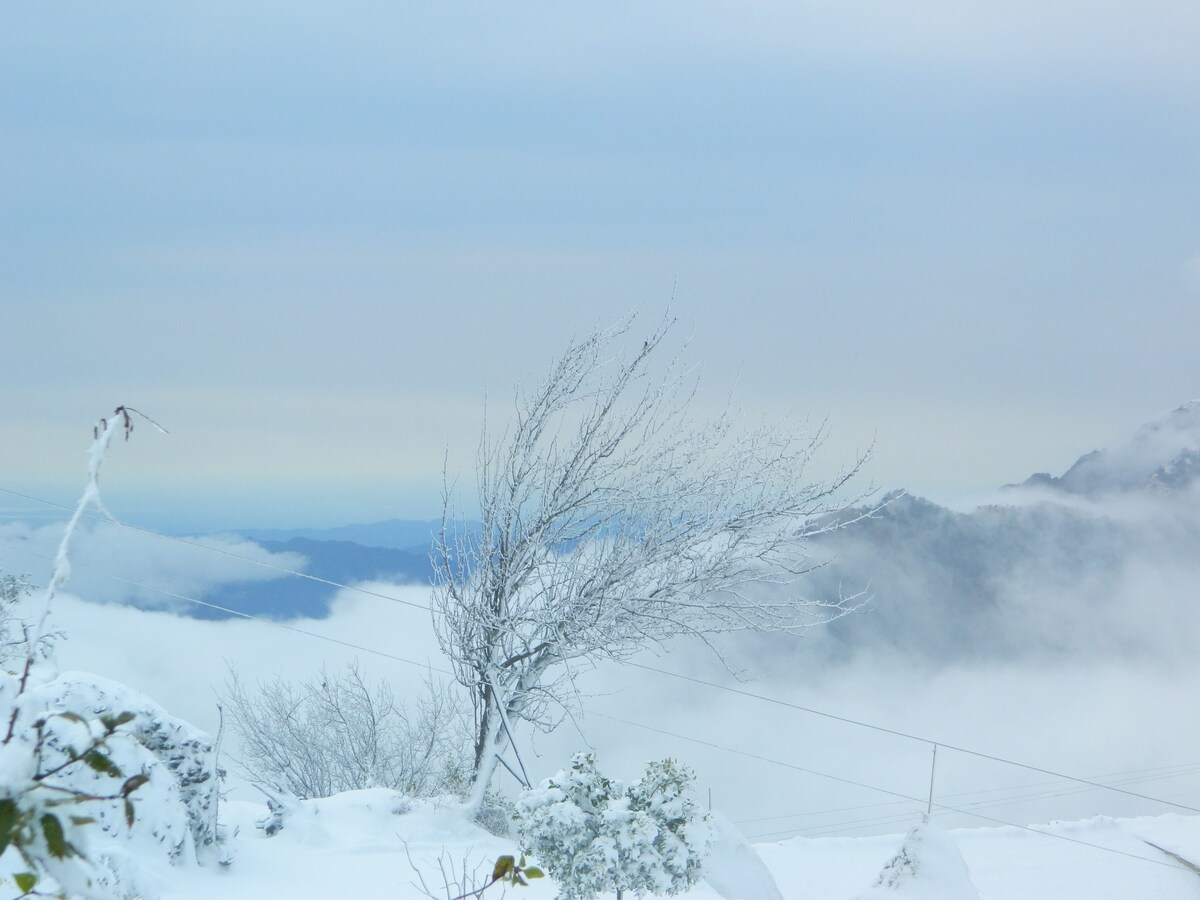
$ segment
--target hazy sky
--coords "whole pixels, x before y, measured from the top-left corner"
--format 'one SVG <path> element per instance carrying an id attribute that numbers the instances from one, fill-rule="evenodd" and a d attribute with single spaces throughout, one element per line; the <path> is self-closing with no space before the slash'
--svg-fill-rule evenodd
<path id="1" fill-rule="evenodd" d="M 435 513 L 442 460 L 467 473 L 486 390 L 495 399 L 543 370 L 572 334 L 640 308 L 651 321 L 672 301 L 707 403 L 734 387 L 748 417 L 831 417 L 831 464 L 876 439 L 875 481 L 936 494 L 984 488 L 1069 462 L 1200 393 L 1194 359 L 1200 316 L 1200 10 L 1193 0 L 1118 2 L 606 3 L 602 4 L 216 3 L 5 4 L 0 10 L 0 393 L 7 421 L 0 447 L 0 485 L 68 502 L 76 494 L 93 418 L 121 402 L 141 408 L 172 430 L 168 438 L 141 428 L 107 473 L 112 505 L 128 518 L 159 526 L 318 525 Z"/>

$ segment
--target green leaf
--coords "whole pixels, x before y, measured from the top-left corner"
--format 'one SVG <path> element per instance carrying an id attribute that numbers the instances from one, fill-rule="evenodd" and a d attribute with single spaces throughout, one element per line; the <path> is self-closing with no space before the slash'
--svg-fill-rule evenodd
<path id="1" fill-rule="evenodd" d="M 117 728 L 131 721 L 136 717 L 133 712 L 125 711 L 115 716 L 109 715 L 100 716 L 100 720 L 108 732 L 113 732 Z"/>
<path id="2" fill-rule="evenodd" d="M 544 874 L 542 870 L 535 866 L 530 866 L 522 871 L 527 878 L 532 879 L 543 878 Z"/>
<path id="3" fill-rule="evenodd" d="M 9 797 L 0 801 L 0 855 L 4 852 L 11 842 L 18 823 L 18 812 L 15 801 Z"/>
<path id="4" fill-rule="evenodd" d="M 67 711 L 56 714 L 61 718 L 65 720 L 85 725 L 87 724 L 87 720 L 75 713 L 68 711 Z"/>
<path id="5" fill-rule="evenodd" d="M 18 888 L 24 895 L 32 892 L 37 884 L 38 878 L 36 874 L 29 872 L 23 872 L 21 873 L 16 873 L 13 877 Z"/>
<path id="6" fill-rule="evenodd" d="M 127 797 L 124 801 L 124 809 L 127 826 L 132 829 L 135 819 L 135 811 L 132 803 Z"/>
<path id="7" fill-rule="evenodd" d="M 94 749 L 89 751 L 82 757 L 85 763 L 91 768 L 99 773 L 115 777 L 122 777 L 123 773 L 106 755 Z"/>
<path id="8" fill-rule="evenodd" d="M 47 813 L 40 818 L 41 826 L 50 854 L 57 859 L 65 859 L 70 855 L 71 849 L 66 840 L 62 825 L 58 818 L 54 814 Z"/>
<path id="9" fill-rule="evenodd" d="M 120 791 L 121 796 L 126 796 L 150 781 L 149 775 L 143 774 L 132 776 L 126 780 Z"/>
<path id="10" fill-rule="evenodd" d="M 73 825 L 78 826 L 83 826 L 95 823 L 97 820 L 89 816 L 70 816 L 69 818 Z"/>
<path id="11" fill-rule="evenodd" d="M 499 880 L 509 873 L 513 868 L 515 861 L 513 855 L 502 855 L 497 859 L 493 869 L 492 877 L 493 881 Z"/>

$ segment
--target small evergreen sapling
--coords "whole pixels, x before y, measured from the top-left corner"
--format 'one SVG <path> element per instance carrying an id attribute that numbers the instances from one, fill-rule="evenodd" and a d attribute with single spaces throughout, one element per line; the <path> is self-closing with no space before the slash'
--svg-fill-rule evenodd
<path id="1" fill-rule="evenodd" d="M 688 794 L 695 777 L 693 771 L 671 759 L 649 763 L 641 779 L 627 787 L 598 771 L 594 754 L 576 753 L 570 766 L 517 799 L 515 818 L 522 847 L 541 862 L 547 873 L 558 881 L 562 900 L 587 900 L 603 892 L 677 894 L 690 888 L 701 877 L 702 863 L 714 836 L 708 815 Z"/>

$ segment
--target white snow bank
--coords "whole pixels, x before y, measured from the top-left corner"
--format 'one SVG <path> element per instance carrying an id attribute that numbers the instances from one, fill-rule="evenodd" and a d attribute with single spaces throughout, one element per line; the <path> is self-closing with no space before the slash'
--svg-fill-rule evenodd
<path id="1" fill-rule="evenodd" d="M 934 900 L 1126 900 L 1151 896 L 1157 900 L 1193 900 L 1200 890 L 1198 875 L 1146 844 L 1147 840 L 1188 860 L 1200 861 L 1200 816 L 1168 815 L 1124 820 L 1104 818 L 1039 826 L 1046 834 L 1010 827 L 945 832 L 925 825 L 902 837 L 796 839 L 751 847 L 727 829 L 712 862 L 710 884 L 700 884 L 681 897 L 691 900 L 715 900 L 716 896 L 772 900 Z M 254 824 L 268 812 L 264 804 L 240 802 L 221 805 L 234 860 L 231 866 L 162 866 L 152 873 L 163 900 L 260 900 L 265 897 L 419 900 L 431 893 L 441 900 L 459 895 L 461 883 L 483 884 L 497 856 L 520 853 L 513 841 L 491 835 L 467 820 L 458 806 L 408 800 L 391 790 L 373 789 L 298 803 L 278 833 L 269 838 Z M 547 877 L 522 888 L 490 889 L 483 900 L 553 900 L 558 887 Z M 872 885 L 886 869 L 891 886 Z"/>
<path id="2" fill-rule="evenodd" d="M 234 862 L 228 867 L 210 866 L 176 872 L 169 898 L 257 898 L 283 896 L 294 898 L 415 898 L 425 896 L 420 886 L 420 878 L 438 898 L 452 897 L 464 891 L 446 892 L 466 879 L 482 885 L 499 855 L 515 853 L 513 842 L 491 835 L 467 819 L 458 804 L 411 800 L 390 789 L 370 789 L 343 793 L 329 798 L 300 801 L 285 819 L 281 830 L 269 837 L 255 825 L 267 812 L 264 805 L 242 802 L 223 804 L 221 817 L 229 832 L 228 844 Z M 520 900 L 552 900 L 555 887 L 547 880 L 516 891 L 510 888 L 508 896 Z M 498 886 L 484 897 L 499 900 L 502 890 Z"/>
<path id="3" fill-rule="evenodd" d="M 710 811 L 710 822 L 715 836 L 703 865 L 703 880 L 725 900 L 783 900 L 775 879 L 759 855 L 736 827 L 722 814 Z"/>
<path id="4" fill-rule="evenodd" d="M 1037 831 L 1014 827 L 951 830 L 981 900 L 1126 900 L 1152 897 L 1156 900 L 1186 900 L 1200 895 L 1200 881 L 1197 876 L 1145 843 L 1146 839 L 1192 860 L 1200 862 L 1200 816 L 1168 815 L 1130 819 L 1100 817 L 1083 821 L 1033 826 Z M 843 900 L 861 895 L 896 853 L 899 835 L 862 838 L 800 838 L 756 846 L 788 900 Z"/>
<path id="5" fill-rule="evenodd" d="M 1126 900 L 1150 896 L 1158 900 L 1194 900 L 1200 888 L 1197 876 L 1144 842 L 1148 840 L 1192 860 L 1200 860 L 1200 817 L 1168 815 L 1130 820 L 1097 819 L 1040 826 L 1049 836 L 1011 827 L 951 831 L 925 827 L 908 836 L 802 839 L 750 847 L 732 838 L 727 846 L 744 847 L 715 858 L 712 872 L 718 882 L 729 878 L 734 887 L 700 884 L 681 897 L 691 900 L 711 900 L 728 894 L 805 900 L 882 900 L 945 900 Z M 224 900 L 260 900 L 264 897 L 420 899 L 423 894 L 414 866 L 420 870 L 430 891 L 445 900 L 447 878 L 462 881 L 462 870 L 481 884 L 498 855 L 519 853 L 514 842 L 491 835 L 466 820 L 459 809 L 430 802 L 410 802 L 388 790 L 368 790 L 302 803 L 281 832 L 268 839 L 254 824 L 267 811 L 261 804 L 239 803 L 222 806 L 222 819 L 237 833 L 230 839 L 237 856 L 232 866 L 171 868 L 167 874 L 172 883 L 162 888 L 164 900 L 220 897 Z M 870 888 L 903 843 L 921 864 L 917 877 L 892 889 Z M 547 877 L 524 888 L 490 889 L 483 900 L 553 900 L 558 887 Z"/>

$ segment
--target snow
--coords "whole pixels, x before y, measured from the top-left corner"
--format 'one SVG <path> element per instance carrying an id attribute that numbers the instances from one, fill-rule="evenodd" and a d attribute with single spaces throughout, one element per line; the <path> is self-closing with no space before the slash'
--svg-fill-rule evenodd
<path id="1" fill-rule="evenodd" d="M 772 874 L 760 856 L 728 818 L 714 811 L 709 817 L 714 833 L 714 839 L 704 863 L 704 881 L 725 900 L 784 900 Z"/>
<path id="2" fill-rule="evenodd" d="M 906 900 L 1070 900 L 1145 897 L 1167 900 L 1197 896 L 1198 878 L 1143 842 L 1149 839 L 1190 859 L 1200 859 L 1200 819 L 1170 815 L 1132 820 L 1101 819 L 1049 826 L 1049 833 L 1117 849 L 1148 862 L 1013 828 L 942 831 L 926 826 L 914 843 L 913 834 L 855 839 L 798 839 L 757 848 L 765 863 L 764 871 L 728 867 L 718 854 L 716 871 L 741 883 L 749 900 L 771 882 L 756 880 L 771 874 L 785 900 L 877 900 L 884 897 Z M 267 839 L 252 823 L 265 809 L 253 804 L 230 805 L 225 819 L 239 830 L 233 841 L 236 859 L 231 867 L 191 867 L 174 870 L 175 882 L 162 893 L 164 898 L 358 897 L 421 897 L 408 856 L 421 868 L 430 887 L 440 894 L 439 858 L 460 869 L 464 861 L 484 871 L 501 854 L 518 852 L 516 845 L 472 826 L 455 809 L 415 808 L 406 814 L 391 791 L 363 791 L 303 804 L 304 812 L 275 836 Z M 875 886 L 879 875 L 905 841 L 922 863 L 915 877 L 886 890 Z M 507 888 L 509 897 L 546 900 L 556 893 L 550 879 L 524 888 Z M 683 896 L 704 900 L 731 896 L 702 883 Z"/>
<path id="3" fill-rule="evenodd" d="M 431 888 L 444 900 L 442 866 L 457 879 L 465 865 L 482 880 L 499 855 L 515 852 L 512 843 L 489 834 L 467 820 L 459 808 L 409 800 L 387 788 L 347 792 L 330 798 L 301 802 L 279 832 L 269 837 L 254 824 L 266 814 L 265 805 L 237 801 L 223 807 L 222 820 L 230 829 L 229 847 L 234 861 L 228 866 L 178 868 L 174 885 L 162 894 L 163 900 L 222 897 L 231 900 L 284 896 L 293 898 L 422 897 L 415 865 Z M 535 884 L 521 894 L 529 900 L 548 900 L 554 895 L 551 886 Z M 502 891 L 495 887 L 492 892 L 497 898 Z"/>
<path id="4" fill-rule="evenodd" d="M 1041 826 L 1048 836 L 1013 827 L 946 831 L 918 823 L 908 834 L 862 838 L 801 838 L 750 848 L 723 827 L 709 879 L 681 896 L 702 900 L 743 897 L 747 900 L 1006 900 L 1127 900 L 1134 897 L 1194 898 L 1199 888 L 1197 876 L 1145 842 L 1149 841 L 1191 860 L 1200 859 L 1200 817 L 1168 815 L 1133 819 L 1101 819 Z M 163 900 L 221 897 L 231 900 L 284 896 L 292 898 L 422 898 L 417 869 L 438 900 L 447 900 L 445 870 L 458 885 L 464 864 L 480 885 L 500 854 L 520 854 L 513 841 L 491 835 L 468 821 L 457 806 L 409 800 L 391 790 L 371 789 L 300 803 L 276 835 L 268 837 L 254 824 L 266 814 L 266 805 L 242 801 L 222 806 L 222 821 L 230 830 L 231 866 L 184 864 L 154 869 L 154 884 Z M 524 887 L 491 888 L 484 897 L 551 900 L 557 889 L 549 877 Z M 907 856 L 908 866 L 894 865 L 899 854 Z M 896 876 L 881 886 L 883 872 Z"/>
<path id="5" fill-rule="evenodd" d="M 1200 818 L 1172 815 L 1122 820 L 1102 817 L 1084 821 L 1037 826 L 1045 835 L 1014 827 L 954 830 L 945 834 L 956 844 L 980 900 L 1126 900 L 1140 896 L 1164 900 L 1197 896 L 1197 876 L 1144 843 L 1158 835 L 1173 842 L 1162 845 L 1190 859 L 1200 859 Z M 881 837 L 797 839 L 757 848 L 781 885 L 786 900 L 818 900 L 889 897 L 904 900 L 940 896 L 914 882 L 890 891 L 871 893 L 883 869 L 896 854 L 904 839 L 898 835 Z M 933 847 L 935 871 L 945 876 L 948 869 L 944 845 Z"/>
<path id="6" fill-rule="evenodd" d="M 88 851 L 105 862 L 96 883 L 118 886 L 120 896 L 171 899 L 221 897 L 233 900 L 279 896 L 295 898 L 453 898 L 486 882 L 497 856 L 521 854 L 523 848 L 470 822 L 458 801 L 413 800 L 382 787 L 285 804 L 281 829 L 270 835 L 261 825 L 272 817 L 265 802 L 224 802 L 218 811 L 225 841 L 214 853 L 194 854 L 193 834 L 203 834 L 210 819 L 209 782 L 198 776 L 212 749 L 205 735 L 120 683 L 80 673 L 66 673 L 44 687 L 50 707 L 90 716 L 126 709 L 137 715 L 129 730 L 139 743 L 114 745 L 114 759 L 124 770 L 149 772 L 152 780 L 136 795 L 137 821 L 130 831 L 116 808 L 89 827 Z M 918 820 L 907 834 L 861 838 L 798 838 L 752 846 L 725 817 L 713 811 L 708 817 L 715 835 L 700 882 L 680 896 L 703 900 L 1062 900 L 1146 897 L 1168 900 L 1196 897 L 1200 885 L 1185 861 L 1200 861 L 1200 816 L 1169 815 L 1121 819 L 1105 817 L 1042 826 L 948 830 Z M 524 887 L 492 887 L 486 896 L 551 900 L 559 890 L 547 877 Z M 0 860 L 0 877 L 23 870 L 12 848 Z M 656 802 L 677 805 L 679 797 L 663 795 Z"/>
<path id="7" fill-rule="evenodd" d="M 172 852 L 189 829 L 205 821 L 204 785 L 187 774 L 208 752 L 208 738 L 148 699 L 114 681 L 70 671 L 47 685 L 48 702 L 90 716 L 106 711 L 129 710 L 138 713 L 138 733 L 182 751 L 116 758 L 125 770 L 172 771 L 175 782 L 157 779 L 134 795 L 139 817 L 134 832 L 126 833 L 118 812 L 116 826 L 97 830 L 88 844 L 125 886 L 148 898 L 347 897 L 421 898 L 421 883 L 441 900 L 458 896 L 464 883 L 483 884 L 497 856 L 522 852 L 514 840 L 495 837 L 465 819 L 458 805 L 410 800 L 395 792 L 378 788 L 289 804 L 281 830 L 270 837 L 257 825 L 270 814 L 265 802 L 222 802 L 219 815 L 227 841 L 200 863 L 192 852 Z M 927 825 L 905 834 L 859 838 L 801 838 L 751 845 L 722 815 L 711 816 L 717 835 L 700 883 L 681 896 L 703 900 L 972 900 L 1061 900 L 1148 897 L 1165 900 L 1198 896 L 1197 875 L 1169 854 L 1200 862 L 1200 816 L 1165 815 L 1139 818 L 1100 818 L 1038 826 L 1034 830 L 1012 827 L 944 831 Z M 492 888 L 485 896 L 552 900 L 558 888 L 549 877 L 522 888 Z M 12 850 L 0 860 L 0 875 L 21 871 Z"/>

